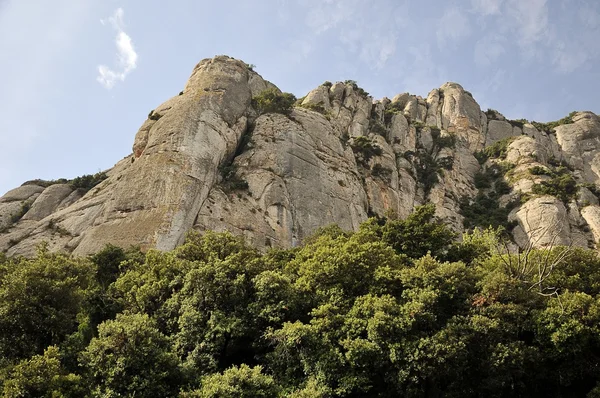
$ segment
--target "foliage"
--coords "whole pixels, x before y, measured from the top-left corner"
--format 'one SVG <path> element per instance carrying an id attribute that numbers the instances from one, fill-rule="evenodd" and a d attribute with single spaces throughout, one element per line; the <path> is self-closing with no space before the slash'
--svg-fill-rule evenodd
<path id="1" fill-rule="evenodd" d="M 84 396 L 85 392 L 81 380 L 81 376 L 66 372 L 62 366 L 60 360 L 60 355 L 58 347 L 54 346 L 48 346 L 42 355 L 35 355 L 29 359 L 23 360 L 16 365 L 10 372 L 7 378 L 4 382 L 4 387 L 3 396 L 7 398 L 32 397 L 65 397 Z"/>
<path id="2" fill-rule="evenodd" d="M 419 144 L 416 152 L 410 151 L 405 152 L 403 156 L 408 160 L 412 162 L 416 172 L 417 181 L 422 184 L 425 196 L 427 197 L 432 189 L 439 181 L 439 177 L 444 170 L 451 170 L 454 165 L 454 157 L 450 156 L 438 157 L 440 152 L 444 148 L 454 148 L 456 141 L 456 137 L 453 133 L 442 137 L 440 129 L 434 126 L 428 126 L 431 133 L 433 143 L 431 148 L 427 149 Z M 418 122 L 412 122 L 419 129 L 425 128 L 425 124 Z"/>
<path id="3" fill-rule="evenodd" d="M 385 167 L 378 163 L 374 165 L 371 171 L 371 175 L 374 177 L 379 178 L 385 181 L 389 181 L 391 178 L 393 173 L 391 169 Z"/>
<path id="4" fill-rule="evenodd" d="M 529 169 L 529 173 L 533 175 L 550 175 L 550 171 L 546 168 L 545 167 L 536 165 L 530 168 Z"/>
<path id="5" fill-rule="evenodd" d="M 155 121 L 159 120 L 159 119 L 163 116 L 158 113 L 154 111 L 156 110 L 151 110 L 148 115 L 148 119 Z"/>
<path id="6" fill-rule="evenodd" d="M 30 210 L 32 203 L 31 201 L 23 201 L 20 208 L 18 212 L 12 215 L 10 219 L 11 223 L 13 224 L 17 222 Z"/>
<path id="7" fill-rule="evenodd" d="M 402 112 L 404 108 L 400 105 L 402 104 L 398 102 L 392 102 L 385 108 L 384 113 L 384 120 L 386 124 L 390 123 L 394 115 Z"/>
<path id="8" fill-rule="evenodd" d="M 497 115 L 501 114 L 496 110 L 489 108 L 485 111 L 486 116 L 488 120 L 497 120 Z"/>
<path id="9" fill-rule="evenodd" d="M 228 192 L 239 190 L 247 190 L 249 187 L 247 181 L 240 176 L 238 172 L 238 165 L 233 163 L 228 165 L 219 167 L 219 171 L 222 177 L 221 186 Z"/>
<path id="10" fill-rule="evenodd" d="M 67 336 L 77 330 L 78 319 L 95 284 L 93 265 L 82 259 L 71 259 L 65 255 L 49 253 L 45 247 L 41 247 L 36 258 L 32 260 L 22 259 L 11 261 L 4 265 L 1 275 L 0 292 L 0 357 L 7 359 L 23 359 L 43 352 L 46 347 L 59 344 L 66 340 Z M 43 310 L 39 309 L 43 304 Z"/>
<path id="11" fill-rule="evenodd" d="M 98 337 L 92 339 L 87 348 L 82 354 L 82 364 L 87 368 L 94 383 L 98 387 L 92 392 L 96 396 L 115 396 L 164 397 L 175 396 L 178 390 L 177 386 L 180 375 L 177 358 L 171 350 L 168 339 L 158 331 L 154 321 L 145 314 L 118 314 L 115 320 L 109 320 L 101 324 L 98 328 Z"/>
<path id="12" fill-rule="evenodd" d="M 405 220 L 388 220 L 382 228 L 382 239 L 392 247 L 400 254 L 404 254 L 412 258 L 419 258 L 429 253 L 435 256 L 443 256 L 448 247 L 455 237 L 454 233 L 442 222 L 435 217 L 435 206 L 432 204 L 427 204 L 416 208 Z"/>
<path id="13" fill-rule="evenodd" d="M 344 81 L 344 84 L 348 86 L 348 85 L 352 87 L 354 91 L 356 91 L 360 96 L 364 97 L 368 97 L 369 95 L 369 93 L 365 91 L 365 90 L 358 86 L 357 82 L 353 80 L 348 80 Z"/>
<path id="14" fill-rule="evenodd" d="M 556 127 L 566 124 L 573 124 L 573 118 L 577 113 L 577 111 L 573 111 L 567 116 L 559 120 L 551 122 L 543 123 L 533 121 L 532 124 L 536 129 L 540 131 L 544 131 L 549 133 L 553 132 Z"/>
<path id="15" fill-rule="evenodd" d="M 303 108 L 311 110 L 322 114 L 326 114 L 326 111 L 324 107 L 321 103 L 316 104 L 312 103 L 302 104 L 302 102 L 299 106 Z"/>
<path id="16" fill-rule="evenodd" d="M 480 164 L 482 164 L 490 158 L 506 159 L 509 144 L 516 138 L 514 137 L 508 137 L 495 143 L 491 145 L 486 147 L 483 151 L 477 152 L 474 155 L 477 159 Z"/>
<path id="17" fill-rule="evenodd" d="M 444 148 L 454 148 L 456 144 L 456 135 L 451 133 L 443 136 L 441 134 L 441 130 L 434 126 L 429 126 L 433 142 L 434 150 L 438 151 Z"/>
<path id="18" fill-rule="evenodd" d="M 271 88 L 263 91 L 252 98 L 252 106 L 256 109 L 259 114 L 274 113 L 289 114 L 297 98 L 292 93 L 283 93 L 274 88 Z"/>
<path id="19" fill-rule="evenodd" d="M 474 183 L 475 187 L 479 189 L 483 189 L 490 188 L 492 185 L 492 179 L 489 174 L 481 171 L 479 171 L 475 174 L 474 179 Z"/>
<path id="20" fill-rule="evenodd" d="M 262 373 L 262 367 L 258 366 L 251 368 L 244 364 L 239 367 L 235 366 L 226 370 L 221 374 L 213 374 L 205 377 L 202 381 L 202 388 L 193 392 L 183 394 L 182 398 L 228 398 L 232 397 L 243 398 L 269 398 L 276 397 L 279 391 L 279 387 L 271 376 L 266 375 Z"/>
<path id="21" fill-rule="evenodd" d="M 578 190 L 577 182 L 566 167 L 559 167 L 551 170 L 544 170 L 543 173 L 550 176 L 550 180 L 541 182 L 532 186 L 532 193 L 538 195 L 551 195 L 556 197 L 566 203 L 573 199 L 576 195 Z M 534 172 L 541 172 L 543 171 L 533 168 L 529 170 L 535 169 Z"/>
<path id="22" fill-rule="evenodd" d="M 477 228 L 491 228 L 496 229 L 501 227 L 509 231 L 516 225 L 507 221 L 510 211 L 518 204 L 514 201 L 509 203 L 505 206 L 500 206 L 499 200 L 500 196 L 510 193 L 511 188 L 504 178 L 505 172 L 513 166 L 504 161 L 503 163 L 495 163 L 485 167 L 483 171 L 478 171 L 474 177 L 474 185 L 478 189 L 478 193 L 475 198 L 463 197 L 459 203 L 461 215 L 464 217 L 463 224 L 468 229 Z"/>
<path id="23" fill-rule="evenodd" d="M 387 137 L 387 131 L 385 127 L 378 121 L 374 119 L 370 119 L 369 124 L 369 129 L 372 133 L 377 134 L 384 137 Z"/>
<path id="24" fill-rule="evenodd" d="M 470 229 L 476 227 L 486 228 L 489 227 L 495 228 L 504 227 L 509 231 L 514 225 L 508 223 L 507 219 L 511 210 L 515 207 L 516 203 L 512 203 L 507 206 L 500 206 L 498 199 L 499 195 L 495 192 L 487 194 L 479 192 L 475 198 L 471 200 L 465 196 L 460 202 L 460 208 L 461 214 L 464 218 L 464 226 Z"/>
<path id="25" fill-rule="evenodd" d="M 382 149 L 375 143 L 369 138 L 365 136 L 360 136 L 354 138 L 351 142 L 351 147 L 353 151 L 357 157 L 357 161 L 364 166 L 366 166 L 373 156 L 380 156 L 382 153 Z"/>
<path id="26" fill-rule="evenodd" d="M 103 172 L 99 172 L 92 175 L 83 175 L 75 178 L 69 181 L 69 183 L 73 189 L 81 189 L 86 192 L 90 190 L 94 187 L 99 184 L 107 178 L 107 174 Z"/>
<path id="27" fill-rule="evenodd" d="M 73 189 L 80 189 L 86 192 L 90 190 L 97 185 L 103 181 L 108 178 L 105 172 L 100 172 L 90 175 L 84 175 L 76 177 L 70 180 L 63 178 L 55 180 L 41 180 L 39 179 L 28 181 L 22 185 L 37 185 L 43 187 L 48 187 L 52 185 L 59 184 L 70 184 Z"/>
<path id="28" fill-rule="evenodd" d="M 525 124 L 529 123 L 530 122 L 526 119 L 517 119 L 515 120 L 508 120 L 509 123 L 514 127 L 523 128 Z"/>
<path id="29" fill-rule="evenodd" d="M 439 174 L 442 170 L 442 168 L 433 155 L 425 151 L 417 151 L 414 164 L 417 175 L 417 179 L 423 186 L 426 198 L 435 184 L 439 182 Z"/>
<path id="30" fill-rule="evenodd" d="M 563 247 L 514 253 L 505 251 L 500 229 L 474 230 L 457 243 L 449 227 L 436 218 L 433 204 L 418 207 L 408 218 L 370 218 L 354 233 L 333 226 L 323 227 L 300 247 L 260 252 L 228 233 L 191 233 L 184 244 L 171 252 L 123 250 L 110 245 L 88 258 L 72 258 L 42 249 L 33 259 L 0 259 L 0 388 L 7 397 L 133 396 L 140 397 L 286 397 L 509 396 L 546 397 L 585 396 L 598 390 L 600 354 L 600 259 L 596 251 Z M 486 171 L 492 180 L 490 190 L 497 191 L 502 171 Z M 112 309 L 97 317 L 100 302 Z"/>

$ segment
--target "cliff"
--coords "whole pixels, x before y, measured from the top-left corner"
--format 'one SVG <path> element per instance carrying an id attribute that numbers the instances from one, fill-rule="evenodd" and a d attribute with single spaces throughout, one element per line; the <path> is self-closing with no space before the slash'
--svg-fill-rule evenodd
<path id="1" fill-rule="evenodd" d="M 155 108 L 134 137 L 133 153 L 105 172 L 107 178 L 87 191 L 68 181 L 31 181 L 6 193 L 0 200 L 0 249 L 10 255 L 30 255 L 41 241 L 48 241 L 50 249 L 88 255 L 109 243 L 121 246 L 137 245 L 168 250 L 181 243 L 189 230 L 227 230 L 243 236 L 256 247 L 293 247 L 320 226 L 335 223 L 346 229 L 354 229 L 370 215 L 394 214 L 404 218 L 419 204 L 434 202 L 438 215 L 458 231 L 489 224 L 505 226 L 518 246 L 546 247 L 560 244 L 594 247 L 600 238 L 600 118 L 591 112 L 577 112 L 557 122 L 549 124 L 510 121 L 494 110 L 483 112 L 471 94 L 455 83 L 447 83 L 424 98 L 406 93 L 375 101 L 352 81 L 322 84 L 296 103 L 289 112 L 260 112 L 255 99 L 267 92 L 277 93 L 278 89 L 243 62 L 223 55 L 199 62 L 181 93 Z"/>

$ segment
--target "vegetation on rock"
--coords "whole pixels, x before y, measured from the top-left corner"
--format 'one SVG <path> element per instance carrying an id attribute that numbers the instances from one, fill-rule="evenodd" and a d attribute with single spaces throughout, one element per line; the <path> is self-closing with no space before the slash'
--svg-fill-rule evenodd
<path id="1" fill-rule="evenodd" d="M 249 188 L 247 181 L 240 176 L 238 172 L 238 168 L 236 164 L 228 164 L 230 165 L 223 166 L 219 168 L 222 180 L 220 185 L 228 192 L 239 190 L 245 190 Z"/>
<path id="2" fill-rule="evenodd" d="M 290 93 L 283 93 L 276 89 L 272 88 L 263 91 L 259 94 L 252 98 L 252 106 L 256 109 L 259 114 L 274 113 L 289 114 L 291 111 L 296 100 L 296 97 Z"/>
<path id="3" fill-rule="evenodd" d="M 85 175 L 77 177 L 67 182 L 75 189 L 81 189 L 86 192 L 90 190 L 103 181 L 108 177 L 104 172 L 99 172 L 92 175 Z"/>
<path id="4" fill-rule="evenodd" d="M 511 168 L 511 165 L 504 163 L 496 163 L 485 167 L 483 172 L 478 172 L 474 178 L 474 185 L 479 190 L 475 198 L 463 197 L 460 202 L 460 213 L 464 217 L 463 224 L 466 229 L 481 228 L 501 228 L 506 231 L 510 231 L 516 225 L 507 221 L 509 213 L 519 204 L 515 201 L 511 201 L 506 206 L 501 206 L 499 200 L 501 196 L 510 193 L 511 189 L 504 177 L 507 170 Z"/>
<path id="5" fill-rule="evenodd" d="M 546 175 L 550 177 L 550 180 L 546 181 L 542 181 L 532 186 L 532 193 L 539 195 L 551 195 L 556 197 L 562 201 L 567 203 L 576 196 L 578 189 L 577 182 L 566 167 L 549 168 L 545 168 L 537 166 L 530 169 L 530 173 L 536 175 Z"/>
<path id="6" fill-rule="evenodd" d="M 382 150 L 380 146 L 375 143 L 369 138 L 365 136 L 360 136 L 352 139 L 351 143 L 351 147 L 356 156 L 358 163 L 366 167 L 373 156 L 379 156 L 382 154 Z"/>
<path id="7" fill-rule="evenodd" d="M 576 115 L 577 111 L 573 111 L 567 116 L 559 120 L 551 122 L 544 123 L 533 121 L 531 123 L 537 130 L 552 133 L 556 127 L 566 124 L 570 124 L 574 122 L 572 118 Z"/>
<path id="8" fill-rule="evenodd" d="M 359 87 L 356 81 L 352 80 L 345 80 L 344 83 L 345 85 L 350 86 L 354 89 L 353 90 L 357 92 L 360 96 L 364 97 L 368 97 L 369 95 L 370 94 L 363 89 L 364 88 Z"/>
<path id="9" fill-rule="evenodd" d="M 489 158 L 506 159 L 508 152 L 508 147 L 512 141 L 514 141 L 515 137 L 508 137 L 484 148 L 483 151 L 476 152 L 474 155 L 480 164 L 484 164 Z"/>

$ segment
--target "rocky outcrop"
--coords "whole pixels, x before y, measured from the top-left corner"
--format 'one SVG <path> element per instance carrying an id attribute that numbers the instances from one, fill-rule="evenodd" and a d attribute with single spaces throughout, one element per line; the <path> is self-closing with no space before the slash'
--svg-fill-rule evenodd
<path id="1" fill-rule="evenodd" d="M 424 98 L 406 93 L 375 101 L 352 81 L 323 84 L 306 95 L 290 112 L 259 114 L 252 99 L 268 89 L 279 90 L 242 62 L 223 55 L 199 62 L 181 94 L 164 102 L 150 113 L 135 136 L 132 153 L 106 172 L 108 178 L 87 192 L 64 181 L 60 183 L 33 182 L 8 192 L 0 200 L 0 249 L 11 255 L 30 255 L 43 240 L 53 249 L 85 254 L 100 250 L 106 243 L 170 249 L 181 243 L 189 230 L 228 230 L 245 237 L 257 247 L 293 247 L 321 226 L 335 223 L 346 229 L 356 229 L 368 216 L 391 214 L 405 217 L 419 204 L 435 202 L 438 214 L 458 233 L 474 226 L 471 211 L 482 198 L 492 198 L 491 214 L 507 206 L 505 227 L 511 231 L 517 245 L 542 247 L 563 244 L 593 246 L 600 238 L 598 185 L 600 177 L 600 118 L 591 112 L 577 113 L 560 125 L 552 126 L 507 120 L 497 111 L 482 112 L 474 98 L 457 83 L 447 83 Z"/>

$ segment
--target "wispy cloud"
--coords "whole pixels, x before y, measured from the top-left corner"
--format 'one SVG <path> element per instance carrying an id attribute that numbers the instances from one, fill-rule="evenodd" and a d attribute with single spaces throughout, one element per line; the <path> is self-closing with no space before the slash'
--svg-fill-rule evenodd
<path id="1" fill-rule="evenodd" d="M 501 6 L 504 0 L 471 0 L 471 4 L 474 11 L 485 16 L 491 15 L 495 15 L 500 14 Z"/>
<path id="2" fill-rule="evenodd" d="M 513 18 L 518 34 L 518 44 L 522 47 L 529 48 L 537 43 L 546 39 L 549 32 L 548 27 L 548 8 L 546 0 L 530 0 L 526 1 L 518 0 L 510 0 L 508 6 L 508 12 Z"/>
<path id="3" fill-rule="evenodd" d="M 98 70 L 99 74 L 96 80 L 107 89 L 111 89 L 118 81 L 124 81 L 128 74 L 132 72 L 137 66 L 137 62 L 138 56 L 134 48 L 133 43 L 130 37 L 124 30 L 124 24 L 123 22 L 124 12 L 122 8 L 118 8 L 113 15 L 108 19 L 108 23 L 117 31 L 115 42 L 117 49 L 117 60 L 116 67 L 113 69 L 105 65 L 99 65 Z M 101 20 L 102 25 L 106 23 L 104 20 Z"/>
<path id="4" fill-rule="evenodd" d="M 475 43 L 474 60 L 477 66 L 481 67 L 485 67 L 489 66 L 497 60 L 502 55 L 506 52 L 505 48 L 503 44 L 504 38 L 497 34 L 490 34 L 485 36 Z"/>
<path id="5" fill-rule="evenodd" d="M 460 40 L 470 35 L 469 22 L 464 12 L 455 7 L 453 7 L 446 10 L 437 24 L 438 27 L 436 33 L 437 40 L 439 49 L 443 49 L 449 45 L 453 46 Z"/>

